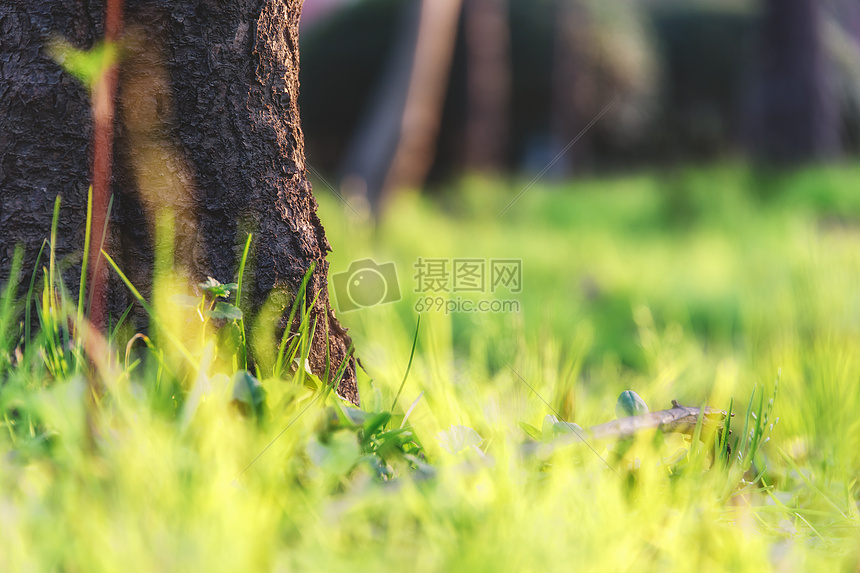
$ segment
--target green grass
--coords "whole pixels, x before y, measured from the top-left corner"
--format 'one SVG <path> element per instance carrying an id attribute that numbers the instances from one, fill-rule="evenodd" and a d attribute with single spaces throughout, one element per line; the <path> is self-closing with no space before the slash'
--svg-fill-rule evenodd
<path id="1" fill-rule="evenodd" d="M 403 195 L 380 227 L 373 229 L 317 184 L 322 217 L 332 246 L 330 273 L 343 272 L 354 259 L 396 262 L 403 300 L 342 315 L 361 361 L 362 411 L 348 408 L 329 391 L 340 372 L 318 378 L 301 368 L 314 324 L 304 319 L 302 335 L 281 342 L 263 320 L 230 319 L 216 331 L 213 298 L 179 308 L 170 297 L 189 293 L 180 269 L 161 274 L 150 310 L 159 319 L 145 338 L 115 327 L 104 344 L 84 327 L 58 279 L 50 243 L 34 275 L 15 261 L 12 276 L 32 287 L 19 300 L 6 288 L 0 312 L 0 570 L 114 571 L 119 570 L 308 570 L 856 571 L 860 560 L 860 419 L 860 203 L 858 166 L 811 169 L 790 175 L 760 174 L 737 166 L 557 184 L 538 183 L 496 221 L 496 216 L 527 182 L 466 179 L 433 198 Z M 478 314 L 425 312 L 416 331 L 414 263 L 418 257 L 522 258 L 524 275 L 520 313 Z M 731 455 L 716 445 L 674 436 L 644 436 L 633 444 L 593 443 L 594 451 L 557 434 L 551 415 L 586 427 L 614 419 L 616 398 L 624 389 L 636 390 L 653 410 L 669 408 L 671 400 L 732 410 Z M 259 369 L 245 374 L 246 338 Z M 30 312 L 41 328 L 25 329 Z M 223 300 L 245 309 L 234 293 Z"/>

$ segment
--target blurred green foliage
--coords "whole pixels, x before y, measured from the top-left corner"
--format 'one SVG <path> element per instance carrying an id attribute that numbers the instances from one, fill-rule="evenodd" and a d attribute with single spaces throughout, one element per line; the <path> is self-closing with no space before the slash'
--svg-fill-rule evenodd
<path id="1" fill-rule="evenodd" d="M 96 83 L 113 64 L 117 61 L 119 50 L 116 44 L 107 42 L 99 42 L 91 49 L 87 51 L 77 49 L 65 40 L 57 37 L 48 46 L 48 54 L 68 72 L 84 84 L 89 90 L 93 89 Z"/>

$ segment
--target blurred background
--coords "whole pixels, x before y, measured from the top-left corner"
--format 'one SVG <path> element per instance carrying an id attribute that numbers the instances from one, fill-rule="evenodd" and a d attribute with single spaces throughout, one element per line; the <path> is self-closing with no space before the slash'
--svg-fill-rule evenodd
<path id="1" fill-rule="evenodd" d="M 399 188 L 437 188 L 466 173 L 537 175 L 584 130 L 577 142 L 543 175 L 551 179 L 746 159 L 763 166 L 781 167 L 857 156 L 860 146 L 860 1 L 846 0 L 305 0 L 301 32 L 301 110 L 309 164 L 351 202 L 379 212 Z"/>
<path id="2" fill-rule="evenodd" d="M 704 389 L 712 388 L 715 402 L 774 378 L 781 367 L 791 376 L 797 402 L 810 402 L 809 388 L 831 388 L 827 372 L 796 359 L 831 347 L 832 340 L 860 340 L 860 162 L 860 2 L 852 0 L 305 0 L 301 34 L 301 109 L 307 156 L 330 243 L 333 274 L 366 257 L 397 263 L 403 301 L 339 316 L 362 351 L 362 365 L 378 380 L 405 369 L 415 322 L 413 263 L 421 257 L 503 257 L 523 261 L 522 313 L 423 315 L 419 351 L 447 356 L 418 377 L 479 381 L 508 370 L 498 356 L 529 356 L 515 366 L 527 379 L 542 380 L 562 411 L 571 404 L 575 386 L 579 401 L 615 399 L 609 389 L 635 388 L 662 406 L 674 398 L 699 403 Z M 852 403 L 858 396 L 846 386 L 844 396 L 821 398 L 821 404 Z"/>

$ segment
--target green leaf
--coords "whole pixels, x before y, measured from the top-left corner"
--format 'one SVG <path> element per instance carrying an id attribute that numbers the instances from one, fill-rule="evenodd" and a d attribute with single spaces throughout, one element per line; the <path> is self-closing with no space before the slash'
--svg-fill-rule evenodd
<path id="1" fill-rule="evenodd" d="M 451 425 L 449 430 L 440 432 L 437 436 L 437 440 L 442 448 L 451 454 L 457 454 L 467 449 L 480 446 L 484 439 L 471 427 L 460 425 Z"/>
<path id="2" fill-rule="evenodd" d="M 340 422 L 347 426 L 355 427 L 364 424 L 372 415 L 367 412 L 354 407 L 343 406 L 336 411 L 339 416 Z"/>
<path id="3" fill-rule="evenodd" d="M 66 39 L 59 38 L 50 42 L 47 48 L 48 54 L 66 71 L 71 74 L 84 84 L 90 90 L 102 76 L 117 60 L 118 52 L 116 44 L 101 42 L 97 44 L 89 51 L 75 49 Z"/>
<path id="4" fill-rule="evenodd" d="M 404 453 L 404 446 L 410 443 L 415 439 L 412 430 L 402 429 L 383 431 L 374 435 L 372 440 L 368 440 L 368 436 L 366 433 L 364 439 L 364 444 L 370 445 L 373 451 L 384 459 L 388 459 L 393 454 L 398 455 Z"/>
<path id="5" fill-rule="evenodd" d="M 552 429 L 553 438 L 561 435 L 570 434 L 574 434 L 581 437 L 583 433 L 583 428 L 574 423 L 565 421 L 560 421 L 553 424 Z"/>
<path id="6" fill-rule="evenodd" d="M 529 437 L 535 440 L 541 440 L 542 436 L 540 430 L 533 426 L 527 423 L 521 421 L 517 423 L 526 433 Z"/>
<path id="7" fill-rule="evenodd" d="M 563 421 L 559 421 L 556 416 L 548 414 L 544 418 L 540 434 L 543 440 L 547 441 L 555 438 L 561 435 L 568 434 L 582 435 L 583 429 L 578 425 L 571 422 Z M 537 432 L 536 428 L 533 429 Z"/>
<path id="8" fill-rule="evenodd" d="M 214 297 L 220 297 L 225 298 L 229 297 L 230 293 L 238 288 L 237 283 L 230 283 L 222 284 L 217 280 L 210 276 L 205 282 L 198 285 L 203 291 Z"/>
<path id="9" fill-rule="evenodd" d="M 366 463 L 374 474 L 378 479 L 387 480 L 393 476 L 393 472 L 392 470 L 381 457 L 376 454 L 370 454 L 362 457 L 360 461 Z"/>
<path id="10" fill-rule="evenodd" d="M 169 299 L 170 302 L 175 305 L 184 308 L 196 308 L 200 305 L 202 301 L 202 297 L 196 297 L 188 295 L 180 294 L 175 294 L 177 295 L 172 295 Z"/>
<path id="11" fill-rule="evenodd" d="M 321 380 L 311 369 L 310 364 L 307 358 L 304 359 L 304 372 L 303 381 L 305 386 L 315 390 L 323 387 L 324 385 Z M 291 364 L 291 372 L 298 374 L 301 362 L 301 357 L 296 357 Z"/>
<path id="12" fill-rule="evenodd" d="M 555 424 L 559 422 L 558 418 L 555 415 L 547 414 L 544 418 L 542 424 L 541 435 L 543 440 L 549 440 L 555 437 L 555 433 L 553 429 Z"/>
<path id="13" fill-rule="evenodd" d="M 241 370 L 236 372 L 234 378 L 233 395 L 232 393 L 233 402 L 237 404 L 244 413 L 252 412 L 258 416 L 261 414 L 266 398 L 266 393 L 260 381 L 246 370 Z"/>
<path id="14" fill-rule="evenodd" d="M 347 431 L 340 431 L 333 434 L 324 442 L 314 439 L 310 440 L 306 447 L 306 451 L 311 461 L 326 473 L 332 476 L 341 476 L 350 471 L 361 458 L 361 452 L 355 435 Z"/>
<path id="15" fill-rule="evenodd" d="M 219 319 L 236 320 L 242 319 L 243 315 L 242 311 L 237 307 L 231 304 L 222 302 L 217 302 L 213 310 L 207 311 L 207 315 L 213 318 Z"/>
<path id="16" fill-rule="evenodd" d="M 363 425 L 363 428 L 366 438 L 372 435 L 389 421 L 392 413 L 383 411 L 374 414 L 365 421 Z"/>

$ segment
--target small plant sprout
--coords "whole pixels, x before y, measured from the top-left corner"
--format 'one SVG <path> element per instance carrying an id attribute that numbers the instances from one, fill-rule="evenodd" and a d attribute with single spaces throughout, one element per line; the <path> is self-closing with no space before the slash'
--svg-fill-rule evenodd
<path id="1" fill-rule="evenodd" d="M 235 305 L 218 299 L 227 299 L 238 287 L 237 283 L 222 283 L 210 276 L 205 282 L 197 284 L 203 293 L 198 297 L 180 294 L 174 295 L 170 298 L 171 302 L 181 307 L 194 308 L 203 323 L 209 318 L 225 320 L 240 320 L 244 317 L 242 311 Z"/>
<path id="2" fill-rule="evenodd" d="M 644 400 L 635 392 L 631 390 L 625 390 L 620 395 L 616 404 L 616 415 L 618 419 L 648 413 L 649 409 Z"/>

